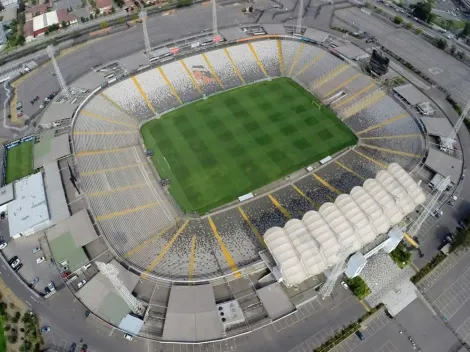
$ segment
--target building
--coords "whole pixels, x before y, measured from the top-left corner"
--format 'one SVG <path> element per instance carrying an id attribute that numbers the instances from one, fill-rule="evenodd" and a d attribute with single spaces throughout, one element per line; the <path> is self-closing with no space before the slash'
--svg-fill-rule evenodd
<path id="1" fill-rule="evenodd" d="M 12 21 L 17 19 L 17 8 L 15 7 L 8 7 L 10 8 L 5 8 L 4 10 L 0 12 L 1 23 L 6 26 L 10 25 L 10 24 Z"/>
<path id="2" fill-rule="evenodd" d="M 55 25 L 59 25 L 60 28 L 65 21 L 66 25 L 70 25 L 78 23 L 76 16 L 71 15 L 64 9 L 59 9 L 61 10 L 52 11 L 36 16 L 32 18 L 33 26 L 33 38 L 44 34 L 50 26 Z"/>
<path id="3" fill-rule="evenodd" d="M 113 4 L 112 0 L 96 0 L 96 7 L 99 11 L 101 15 L 102 14 L 110 13 L 112 8 Z"/>
<path id="4" fill-rule="evenodd" d="M 47 13 L 49 9 L 49 3 L 44 3 L 46 4 L 40 4 L 36 5 L 26 8 L 25 13 L 25 21 L 30 21 L 36 16 Z"/>
<path id="5" fill-rule="evenodd" d="M 376 74 L 376 75 L 381 76 L 387 73 L 388 72 L 389 62 L 389 58 L 384 56 L 379 52 L 375 50 L 374 49 L 370 60 L 371 71 Z"/>
<path id="6" fill-rule="evenodd" d="M 18 8 L 18 0 L 0 0 L 1 4 L 6 8 L 8 8 L 13 7 Z"/>

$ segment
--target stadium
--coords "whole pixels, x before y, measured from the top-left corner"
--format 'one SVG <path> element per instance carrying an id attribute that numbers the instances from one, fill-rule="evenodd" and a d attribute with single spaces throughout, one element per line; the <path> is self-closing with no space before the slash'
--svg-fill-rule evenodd
<path id="1" fill-rule="evenodd" d="M 261 260 L 260 253 L 269 248 L 279 265 L 273 238 L 279 238 L 280 229 L 293 225 L 292 219 L 299 219 L 335 201 L 339 194 L 354 194 L 354 189 L 377 177 L 393 177 L 389 164 L 397 164 L 407 172 L 412 172 L 421 164 L 426 153 L 426 140 L 420 123 L 372 79 L 321 47 L 292 38 L 265 38 L 251 41 L 242 40 L 154 67 L 96 91 L 82 103 L 74 119 L 71 136 L 79 186 L 86 192 L 90 211 L 109 245 L 126 266 L 146 277 L 171 281 L 201 281 L 231 275 L 237 277 Z M 316 269 L 298 279 L 319 274 L 336 261 L 323 259 Z M 376 240 L 377 232 L 351 246 L 351 253 Z M 333 257 L 339 246 L 328 247 Z"/>

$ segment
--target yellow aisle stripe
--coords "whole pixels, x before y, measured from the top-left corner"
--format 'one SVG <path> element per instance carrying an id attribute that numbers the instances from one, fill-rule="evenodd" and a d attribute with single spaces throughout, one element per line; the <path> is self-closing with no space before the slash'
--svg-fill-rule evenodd
<path id="1" fill-rule="evenodd" d="M 108 220 L 113 218 L 118 217 L 137 212 L 143 210 L 151 208 L 156 206 L 160 204 L 157 202 L 153 202 L 144 205 L 115 212 L 106 214 L 96 217 L 96 220 L 99 221 Z"/>
<path id="2" fill-rule="evenodd" d="M 312 59 L 310 63 L 306 64 L 300 71 L 295 74 L 296 77 L 302 74 L 303 73 L 312 66 L 326 54 L 326 52 L 321 52 L 319 55 Z"/>
<path id="3" fill-rule="evenodd" d="M 360 101 L 353 104 L 342 111 L 341 112 L 344 117 L 343 120 L 348 118 L 354 115 L 376 103 L 381 100 L 387 95 L 385 91 L 378 89 L 373 92 L 369 95 L 360 100 Z"/>
<path id="4" fill-rule="evenodd" d="M 396 150 L 387 148 L 379 147 L 362 143 L 361 142 L 360 146 L 364 147 L 381 151 L 388 153 L 393 154 L 410 157 L 415 158 L 421 158 L 422 156 L 417 154 L 406 152 Z"/>
<path id="5" fill-rule="evenodd" d="M 362 74 L 358 73 L 357 74 L 348 79 L 331 90 L 324 95 L 324 97 L 327 97 L 331 94 L 336 93 L 336 91 L 344 87 L 355 80 L 356 79 L 360 77 L 361 75 Z"/>
<path id="6" fill-rule="evenodd" d="M 263 65 L 256 52 L 254 47 L 253 47 L 252 43 L 248 43 L 249 48 L 253 55 L 259 67 L 266 77 L 268 77 L 268 75 Z"/>
<path id="7" fill-rule="evenodd" d="M 148 276 L 147 274 L 151 272 L 158 264 L 163 258 L 168 251 L 172 246 L 177 239 L 187 226 L 189 224 L 189 220 L 187 220 L 178 230 L 175 234 L 156 257 L 146 269 L 143 275 L 141 276 L 144 278 Z"/>
<path id="8" fill-rule="evenodd" d="M 196 238 L 195 234 L 192 238 L 191 245 L 190 256 L 189 263 L 189 267 L 188 272 L 189 280 L 192 280 L 192 278 L 194 270 L 194 264 L 195 258 L 194 258 L 196 247 Z"/>
<path id="9" fill-rule="evenodd" d="M 141 184 L 137 184 L 121 187 L 108 190 L 90 193 L 87 194 L 88 197 L 95 197 L 104 195 L 109 194 L 120 192 L 132 189 L 141 188 L 148 185 L 147 183 L 139 183 Z"/>
<path id="10" fill-rule="evenodd" d="M 419 248 L 419 244 L 407 233 L 404 233 L 404 238 L 412 245 L 417 248 L 418 246 Z"/>
<path id="11" fill-rule="evenodd" d="M 312 88 L 318 88 L 329 81 L 348 69 L 351 67 L 347 64 L 343 63 L 336 67 L 331 70 L 314 82 Z"/>
<path id="12" fill-rule="evenodd" d="M 357 173 L 340 162 L 339 161 L 335 161 L 336 164 L 350 173 L 363 180 L 367 179 L 366 178 L 362 176 Z"/>
<path id="13" fill-rule="evenodd" d="M 245 84 L 246 84 L 245 80 L 244 79 L 236 65 L 227 49 L 228 48 L 225 48 L 223 49 L 226 55 L 234 70 L 237 75 L 242 83 Z"/>
<path id="14" fill-rule="evenodd" d="M 215 71 L 213 67 L 209 61 L 205 53 L 203 53 L 202 56 L 208 66 L 209 70 L 218 83 L 222 89 L 225 89 L 220 79 Z"/>
<path id="15" fill-rule="evenodd" d="M 288 76 L 292 76 L 291 75 L 297 63 L 300 58 L 302 51 L 303 51 L 304 43 L 302 42 L 298 49 L 295 57 L 294 58 L 293 63 L 292 63 L 289 71 Z"/>
<path id="16" fill-rule="evenodd" d="M 188 68 L 183 59 L 179 61 L 186 72 L 190 78 L 194 86 L 198 92 L 202 95 L 204 94 L 201 89 L 198 83 Z"/>
<path id="17" fill-rule="evenodd" d="M 156 114 L 156 110 L 155 109 L 148 98 L 147 94 L 145 93 L 140 84 L 137 80 L 135 76 L 133 76 L 132 79 L 137 89 L 145 102 L 150 110 L 155 114 Z"/>
<path id="18" fill-rule="evenodd" d="M 267 248 L 267 247 L 262 236 L 257 229 L 252 223 L 247 215 L 241 207 L 238 207 L 238 209 L 241 215 L 250 228 L 251 230 L 255 235 L 260 243 L 263 247 Z"/>
<path id="19" fill-rule="evenodd" d="M 130 134 L 134 134 L 139 131 L 138 130 L 137 127 L 135 130 L 129 131 L 116 131 L 110 132 L 112 131 L 107 132 L 87 131 L 73 131 L 73 135 L 113 135 Z"/>
<path id="20" fill-rule="evenodd" d="M 359 301 L 367 312 L 370 312 L 370 308 L 369 307 L 363 300 L 359 300 Z"/>
<path id="21" fill-rule="evenodd" d="M 172 224 L 150 238 L 144 241 L 125 254 L 124 253 L 124 258 L 127 258 L 138 252 L 149 244 L 155 240 L 160 237 L 167 231 L 172 227 L 175 225 L 173 224 Z"/>
<path id="22" fill-rule="evenodd" d="M 77 152 L 76 155 L 78 157 L 84 156 L 95 155 L 104 154 L 121 152 L 129 150 L 129 148 L 113 148 L 115 149 L 99 150 L 85 151 Z"/>
<path id="23" fill-rule="evenodd" d="M 295 185 L 292 185 L 293 189 L 300 195 L 308 201 L 314 208 L 318 210 L 320 207 L 320 205 L 319 204 L 315 202 L 311 199 L 299 188 Z"/>
<path id="24" fill-rule="evenodd" d="M 314 173 L 311 175 L 323 185 L 327 188 L 335 193 L 340 194 L 345 193 L 343 192 L 342 192 L 333 186 L 325 180 L 319 176 Z"/>
<path id="25" fill-rule="evenodd" d="M 112 105 L 116 108 L 122 112 L 128 117 L 132 119 L 133 119 L 133 116 L 132 118 L 130 114 L 119 105 L 111 98 L 108 96 L 103 92 L 102 92 L 98 94 L 100 94 L 100 95 Z"/>
<path id="26" fill-rule="evenodd" d="M 178 100 L 180 104 L 183 104 L 183 102 L 177 92 L 172 83 L 171 83 L 166 75 L 163 70 L 161 66 L 160 67 L 159 65 L 158 70 L 162 77 L 165 81 L 170 90 L 174 97 Z"/>
<path id="27" fill-rule="evenodd" d="M 376 84 L 372 83 L 371 84 L 360 90 L 354 94 L 343 100 L 340 100 L 338 104 L 334 107 L 337 108 L 344 105 L 348 102 L 352 100 L 358 96 L 374 87 L 375 85 Z"/>
<path id="28" fill-rule="evenodd" d="M 399 120 L 408 116 L 409 115 L 405 112 L 395 116 L 378 124 L 372 126 L 368 128 L 358 132 L 356 133 L 359 134 L 365 133 L 378 128 L 382 127 Z"/>
<path id="29" fill-rule="evenodd" d="M 374 140 L 393 139 L 397 139 L 414 138 L 423 136 L 420 134 L 404 134 L 402 135 L 393 135 L 389 136 L 373 137 L 361 137 L 361 140 Z"/>
<path id="30" fill-rule="evenodd" d="M 283 207 L 273 195 L 269 194 L 268 193 L 268 197 L 271 201 L 281 212 L 286 218 L 291 219 L 292 217 L 288 211 L 288 210 Z"/>
<path id="31" fill-rule="evenodd" d="M 81 178 L 82 177 L 110 172 L 118 171 L 136 167 L 142 165 L 138 163 L 134 164 L 129 164 L 124 166 L 112 168 L 103 169 L 99 169 L 91 171 L 80 173 Z"/>
<path id="32" fill-rule="evenodd" d="M 239 269 L 236 264 L 231 254 L 225 245 L 218 231 L 214 222 L 210 216 L 208 218 L 209 223 L 214 235 L 216 238 L 218 242 L 222 252 L 229 266 L 234 273 L 236 278 L 240 278 L 241 274 L 239 273 Z"/>
<path id="33" fill-rule="evenodd" d="M 353 149 L 354 152 L 366 159 L 374 163 L 380 167 L 381 168 L 386 169 L 387 167 L 387 165 L 378 161 L 373 158 L 366 155 L 360 152 L 355 149 Z"/>
<path id="34" fill-rule="evenodd" d="M 92 112 L 85 109 L 82 109 L 80 113 L 92 118 L 99 119 L 108 122 L 128 127 L 135 129 L 137 126 L 137 124 L 134 125 L 115 120 L 108 117 L 103 116 Z"/>
<path id="35" fill-rule="evenodd" d="M 283 58 L 282 45 L 280 40 L 279 39 L 275 40 L 277 41 L 278 57 L 279 62 L 280 66 L 280 72 L 282 76 L 284 73 L 284 63 Z"/>

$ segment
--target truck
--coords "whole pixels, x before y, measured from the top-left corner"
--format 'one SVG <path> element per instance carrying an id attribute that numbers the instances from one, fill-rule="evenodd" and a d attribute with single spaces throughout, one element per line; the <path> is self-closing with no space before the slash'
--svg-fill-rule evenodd
<path id="1" fill-rule="evenodd" d="M 448 254 L 450 251 L 452 246 L 450 242 L 449 244 L 448 241 L 440 250 L 440 252 L 444 254 L 444 255 L 448 255 Z"/>

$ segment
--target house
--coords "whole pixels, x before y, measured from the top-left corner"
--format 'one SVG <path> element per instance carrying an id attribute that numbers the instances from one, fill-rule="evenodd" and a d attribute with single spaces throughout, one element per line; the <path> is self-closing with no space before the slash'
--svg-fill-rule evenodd
<path id="1" fill-rule="evenodd" d="M 44 3 L 46 4 L 40 4 L 29 7 L 25 9 L 25 19 L 26 21 L 30 21 L 36 16 L 47 13 L 49 8 L 49 3 Z"/>
<path id="2" fill-rule="evenodd" d="M 63 21 L 68 25 L 74 24 L 78 23 L 77 18 L 71 14 L 67 13 L 66 9 L 59 9 L 61 10 L 52 11 L 33 17 L 32 21 L 33 25 L 33 38 L 44 34 L 47 30 L 49 26 L 55 25 L 59 25 L 61 28 Z M 29 22 L 29 21 L 24 24 Z"/>
<path id="3" fill-rule="evenodd" d="M 27 43 L 32 41 L 34 39 L 33 26 L 33 21 L 28 21 L 24 23 L 23 29 L 25 40 Z"/>
<path id="4" fill-rule="evenodd" d="M 4 10 L 0 12 L 1 23 L 6 26 L 10 25 L 10 24 L 12 21 L 17 19 L 17 8 L 13 7 L 8 7 L 10 8 L 5 8 Z"/>
<path id="5" fill-rule="evenodd" d="M 102 14 L 110 13 L 112 8 L 113 4 L 112 0 L 96 0 L 96 7 L 99 11 L 101 15 Z"/>

